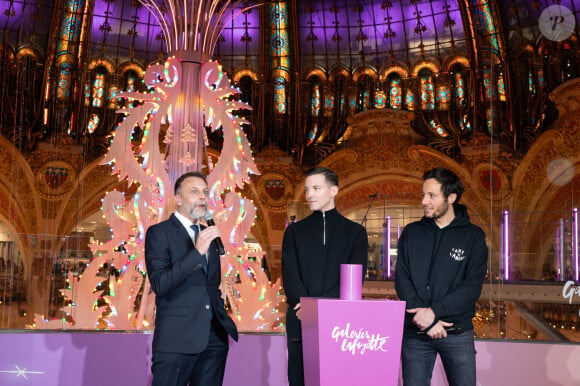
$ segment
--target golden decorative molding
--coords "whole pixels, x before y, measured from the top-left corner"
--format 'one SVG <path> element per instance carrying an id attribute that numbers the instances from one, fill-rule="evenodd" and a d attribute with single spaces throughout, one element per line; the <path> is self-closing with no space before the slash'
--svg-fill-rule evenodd
<path id="1" fill-rule="evenodd" d="M 17 228 L 18 234 L 37 233 L 41 208 L 41 201 L 36 192 L 33 173 L 25 157 L 4 137 L 0 135 L 0 183 L 4 186 L 3 201 L 4 205 L 0 208 L 0 214 L 10 221 L 17 218 L 19 219 L 13 225 Z"/>
<path id="2" fill-rule="evenodd" d="M 77 175 L 75 168 L 69 163 L 65 161 L 60 161 L 50 161 L 42 165 L 36 172 L 35 180 L 36 184 L 36 188 L 43 199 L 53 201 L 58 200 L 62 200 L 65 195 L 73 188 L 76 183 Z"/>
<path id="3" fill-rule="evenodd" d="M 402 136 L 410 136 L 414 138 L 422 138 L 413 131 L 410 124 L 415 119 L 415 113 L 410 111 L 395 109 L 372 109 L 356 114 L 347 118 L 347 122 L 352 128 L 353 131 L 352 138 L 376 134 L 386 134 L 393 133 Z"/>
<path id="4" fill-rule="evenodd" d="M 387 205 L 391 206 L 395 205 L 399 206 L 408 205 L 420 205 L 422 180 L 415 178 L 410 178 L 406 180 L 395 179 L 394 176 L 384 175 L 380 181 L 368 184 L 363 180 L 344 189 L 341 189 L 337 198 L 337 207 L 339 211 L 347 212 L 352 210 L 359 209 L 369 204 L 372 196 L 378 193 L 386 199 Z"/>
<path id="5" fill-rule="evenodd" d="M 285 212 L 270 212 L 268 213 L 272 231 L 273 230 L 280 231 L 281 231 L 285 230 L 287 217 Z"/>
<path id="6" fill-rule="evenodd" d="M 474 184 L 474 188 L 482 193 L 481 196 L 488 199 L 501 201 L 503 197 L 509 195 L 511 190 L 509 182 L 504 172 L 500 168 L 495 165 L 487 163 L 482 163 L 477 165 L 473 168 L 472 177 Z"/>
<path id="7" fill-rule="evenodd" d="M 353 81 L 357 83 L 362 75 L 366 75 L 370 77 L 372 80 L 376 80 L 377 76 L 377 72 L 375 68 L 371 66 L 367 65 L 362 65 L 362 64 L 353 70 Z"/>
<path id="8" fill-rule="evenodd" d="M 577 116 L 580 114 L 580 78 L 575 78 L 560 85 L 550 93 L 549 98 L 554 102 L 559 113 L 559 117 L 564 117 L 569 114 Z"/>
<path id="9" fill-rule="evenodd" d="M 403 79 L 408 77 L 409 71 L 406 64 L 400 63 L 396 63 L 398 64 L 390 64 L 380 71 L 379 80 L 383 82 L 387 80 L 390 75 L 394 73 L 399 75 L 399 77 Z"/>
<path id="10" fill-rule="evenodd" d="M 294 187 L 291 180 L 281 173 L 264 173 L 256 181 L 256 189 L 261 203 L 270 211 L 286 211 L 286 202 L 294 196 Z"/>
<path id="11" fill-rule="evenodd" d="M 269 145 L 262 150 L 259 154 L 255 155 L 254 159 L 261 174 L 260 178 L 252 177 L 252 183 L 259 195 L 265 191 L 260 186 L 265 181 L 263 176 L 277 176 L 284 179 L 285 184 L 293 195 L 302 193 L 302 189 L 296 189 L 297 186 L 302 183 L 304 176 L 303 171 L 297 167 L 294 158 L 283 152 L 277 147 L 273 145 Z M 281 200 L 275 200 L 267 199 L 263 202 L 266 206 L 270 206 L 274 210 L 285 210 L 282 206 Z M 293 196 L 284 195 L 288 200 Z"/>
<path id="12" fill-rule="evenodd" d="M 280 263 L 272 258 L 279 250 L 282 241 L 281 237 L 285 228 L 288 209 L 288 202 L 292 202 L 295 195 L 303 192 L 301 185 L 304 178 L 302 170 L 298 168 L 294 159 L 274 145 L 269 145 L 253 157 L 261 174 L 250 178 L 250 183 L 244 190 L 244 195 L 253 200 L 257 210 L 257 220 L 254 224 L 251 231 L 253 235 L 267 253 L 269 266 L 273 275 L 280 275 L 276 268 Z M 282 191 L 281 184 L 285 187 Z M 279 185 L 276 191 L 276 184 Z"/>

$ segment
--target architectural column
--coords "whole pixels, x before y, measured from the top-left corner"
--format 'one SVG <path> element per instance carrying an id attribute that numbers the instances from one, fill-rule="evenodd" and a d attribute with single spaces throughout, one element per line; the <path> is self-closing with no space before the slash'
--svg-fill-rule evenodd
<path id="1" fill-rule="evenodd" d="M 92 6 L 93 0 L 64 0 L 56 3 L 52 23 L 53 27 L 50 40 L 52 44 L 47 69 L 46 88 L 44 94 L 44 118 L 45 132 L 61 135 L 76 135 L 75 118 L 73 108 L 78 102 L 81 91 L 80 67 L 85 54 L 83 42 L 87 41 L 89 33 L 90 13 Z M 65 9 L 58 13 L 59 9 Z M 56 104 L 51 103 L 55 100 Z"/>

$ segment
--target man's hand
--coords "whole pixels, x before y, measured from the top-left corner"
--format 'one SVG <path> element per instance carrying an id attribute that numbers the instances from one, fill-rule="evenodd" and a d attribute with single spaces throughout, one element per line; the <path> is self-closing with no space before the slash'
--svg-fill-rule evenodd
<path id="1" fill-rule="evenodd" d="M 201 255 L 205 255 L 208 251 L 212 241 L 216 238 L 220 236 L 220 232 L 218 226 L 209 226 L 199 232 L 195 247 Z"/>
<path id="2" fill-rule="evenodd" d="M 453 326 L 453 323 L 447 322 L 440 320 L 433 327 L 427 331 L 427 336 L 428 336 L 432 339 L 441 339 L 447 337 L 447 332 L 444 327 L 449 327 Z"/>
<path id="3" fill-rule="evenodd" d="M 410 313 L 415 314 L 412 320 L 413 323 L 422 331 L 432 325 L 435 320 L 435 315 L 431 308 L 416 308 L 412 309 L 408 309 L 407 312 Z"/>
<path id="4" fill-rule="evenodd" d="M 298 302 L 294 308 L 292 308 L 296 311 L 296 315 L 299 320 L 301 320 L 301 304 L 299 303 Z"/>

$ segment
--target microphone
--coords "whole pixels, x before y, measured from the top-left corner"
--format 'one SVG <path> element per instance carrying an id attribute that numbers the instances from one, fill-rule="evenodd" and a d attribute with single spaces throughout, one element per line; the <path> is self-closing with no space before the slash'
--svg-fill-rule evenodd
<path id="1" fill-rule="evenodd" d="M 373 199 L 378 197 L 379 195 L 379 193 L 374 193 L 376 194 L 368 195 L 370 196 L 368 197 Z"/>
<path id="2" fill-rule="evenodd" d="M 223 243 L 220 237 L 214 238 L 218 251 L 220 255 L 225 255 L 225 251 Z M 211 213 L 206 213 L 205 218 L 206 222 L 208 226 L 215 226 L 215 222 Z"/>

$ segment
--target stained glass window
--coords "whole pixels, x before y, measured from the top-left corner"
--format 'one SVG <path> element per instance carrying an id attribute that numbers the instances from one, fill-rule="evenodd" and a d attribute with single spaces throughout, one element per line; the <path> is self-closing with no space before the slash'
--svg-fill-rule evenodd
<path id="1" fill-rule="evenodd" d="M 421 101 L 421 109 L 426 110 L 434 110 L 435 106 L 435 97 L 433 80 L 433 76 L 431 71 L 427 69 L 422 69 L 419 74 L 420 85 Z"/>
<path id="2" fill-rule="evenodd" d="M 95 77 L 93 81 L 92 94 L 92 106 L 99 108 L 104 106 L 105 92 L 105 70 L 102 68 L 98 68 L 95 73 Z"/>
<path id="3" fill-rule="evenodd" d="M 394 73 L 389 76 L 388 80 L 389 88 L 389 107 L 393 109 L 402 109 L 402 98 L 403 92 L 401 84 L 401 78 L 398 73 Z"/>
<path id="4" fill-rule="evenodd" d="M 309 114 L 308 118 L 309 128 L 307 141 L 307 145 L 312 144 L 318 135 L 321 117 L 322 107 L 322 101 L 321 82 L 320 78 L 316 77 L 311 77 L 309 84 L 310 89 L 309 94 Z"/>
<path id="5" fill-rule="evenodd" d="M 88 132 L 91 134 L 97 129 L 101 121 L 101 119 L 99 115 L 97 114 L 92 114 L 89 120 L 87 127 Z"/>
<path id="6" fill-rule="evenodd" d="M 385 108 L 387 105 L 387 95 L 384 89 L 380 83 L 376 83 L 378 84 L 375 84 L 374 95 L 374 108 L 381 109 Z"/>
<path id="7" fill-rule="evenodd" d="M 406 89 L 405 101 L 405 105 L 407 109 L 412 111 L 416 109 L 416 96 L 414 92 L 412 90 L 408 89 L 407 91 Z"/>
<path id="8" fill-rule="evenodd" d="M 463 75 L 463 68 L 460 66 L 455 66 L 452 71 L 452 86 L 454 93 L 453 97 L 454 103 L 454 108 L 462 108 L 467 106 L 465 79 Z"/>

